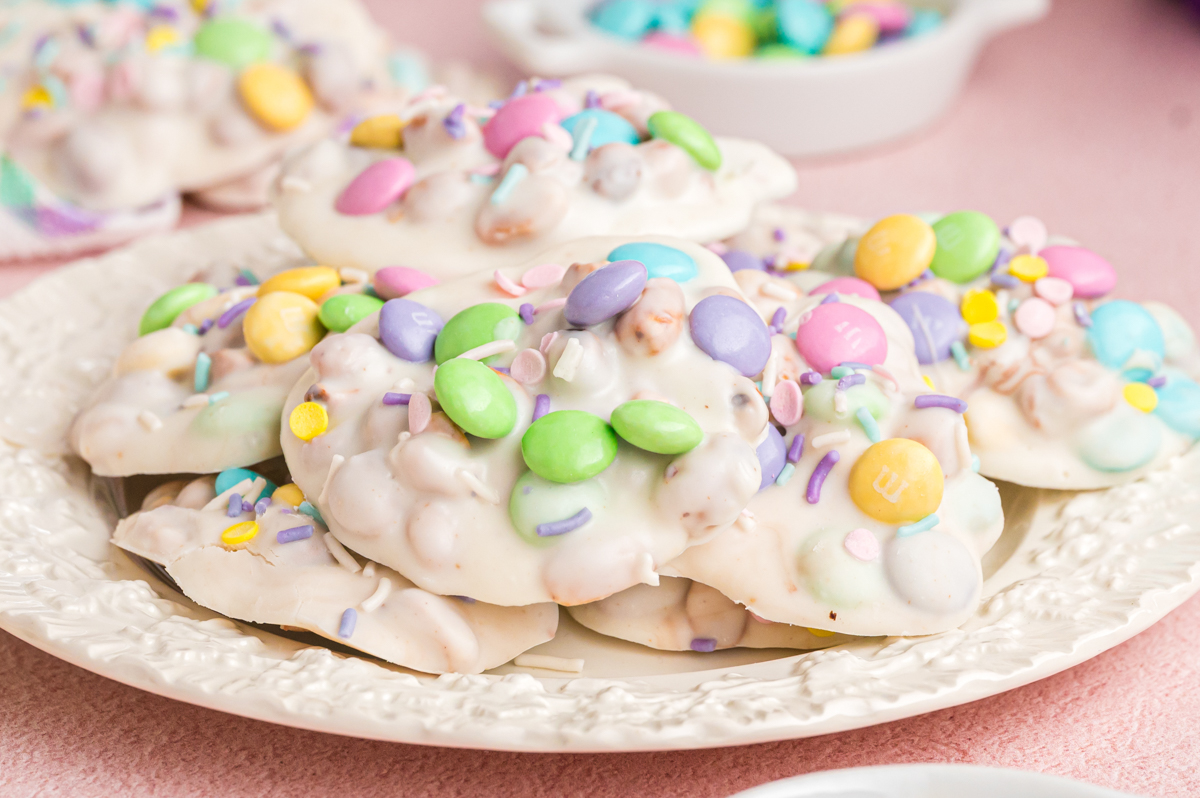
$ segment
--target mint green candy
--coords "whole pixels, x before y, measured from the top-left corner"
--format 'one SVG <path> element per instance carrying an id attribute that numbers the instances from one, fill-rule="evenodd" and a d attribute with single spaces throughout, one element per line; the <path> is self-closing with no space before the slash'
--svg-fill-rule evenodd
<path id="1" fill-rule="evenodd" d="M 193 39 L 194 51 L 199 56 L 217 61 L 237 70 L 256 62 L 268 59 L 271 53 L 273 40 L 271 34 L 261 27 L 247 20 L 235 18 L 223 18 L 210 21 L 201 26 Z"/>
<path id="2" fill-rule="evenodd" d="M 995 222 L 987 215 L 972 211 L 960 211 L 943 217 L 932 224 L 937 240 L 937 247 L 930 268 L 936 276 L 961 284 L 969 282 L 987 272 L 994 263 L 999 251 L 1001 233 Z"/>
<path id="3" fill-rule="evenodd" d="M 653 453 L 675 455 L 686 453 L 697 446 L 703 438 L 703 430 L 687 412 L 665 402 L 650 400 L 631 400 L 617 407 L 611 414 L 611 425 L 618 435 L 633 446 Z"/>
<path id="4" fill-rule="evenodd" d="M 481 438 L 492 439 L 504 437 L 512 431 L 516 423 L 516 402 L 496 372 L 481 362 L 462 358 L 454 358 L 439 366 L 434 379 L 436 395 L 443 411 L 465 432 Z"/>
<path id="5" fill-rule="evenodd" d="M 838 412 L 835 400 L 837 380 L 826 379 L 804 392 L 804 416 L 821 423 L 844 422 L 854 423 L 855 415 L 860 408 L 866 408 L 874 419 L 881 420 L 887 415 L 889 406 L 887 399 L 877 387 L 869 382 L 864 384 L 852 386 L 843 391 L 846 400 L 844 412 Z"/>
<path id="6" fill-rule="evenodd" d="M 359 321 L 380 310 L 384 303 L 380 299 L 363 294 L 341 294 L 331 297 L 321 304 L 318 316 L 321 323 L 328 329 L 335 332 L 344 332 Z"/>
<path id="7" fill-rule="evenodd" d="M 721 153 L 714 140 L 707 130 L 693 119 L 681 113 L 672 111 L 659 111 L 650 116 L 647 125 L 650 134 L 653 138 L 668 141 L 684 150 L 703 167 L 711 171 L 717 170 L 722 162 Z"/>
<path id="8" fill-rule="evenodd" d="M 798 60 L 810 57 L 807 53 L 783 43 L 769 43 L 759 47 L 754 54 L 756 58 L 767 60 Z"/>
<path id="9" fill-rule="evenodd" d="M 199 303 L 217 295 L 218 291 L 216 287 L 206 283 L 186 283 L 167 292 L 154 301 L 145 312 L 139 324 L 139 335 L 145 335 L 169 327 L 182 312 Z"/>
<path id="10" fill-rule="evenodd" d="M 520 334 L 521 324 L 517 311 L 506 305 L 498 303 L 481 303 L 465 309 L 451 318 L 438 333 L 434 348 L 435 361 L 439 365 L 472 349 L 502 338 L 507 338 L 510 333 Z M 484 362 L 489 362 L 494 358 L 486 358 Z"/>
<path id="11" fill-rule="evenodd" d="M 536 421 L 525 431 L 521 443 L 522 454 L 527 465 L 538 476 L 556 483 L 573 483 L 594 477 L 610 465 L 617 453 L 618 441 L 613 429 L 601 418 L 585 411 L 566 410 L 549 413 Z"/>
<path id="12" fill-rule="evenodd" d="M 510 520 L 518 534 L 529 543 L 547 545 L 559 539 L 557 536 L 538 536 L 537 526 L 570 518 L 586 508 L 596 517 L 606 505 L 606 493 L 602 485 L 592 479 L 570 484 L 562 484 L 545 480 L 531 471 L 521 476 L 517 481 L 510 496 L 509 507 Z"/>

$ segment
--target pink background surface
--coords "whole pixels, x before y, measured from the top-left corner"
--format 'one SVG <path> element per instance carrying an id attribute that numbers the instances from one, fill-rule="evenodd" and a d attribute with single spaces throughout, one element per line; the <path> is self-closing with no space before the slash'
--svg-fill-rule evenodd
<path id="1" fill-rule="evenodd" d="M 698 752 L 615 755 L 525 755 L 446 750 L 361 741 L 271 726 L 159 698 L 84 672 L 0 632 L 0 793 L 6 795 L 344 795 L 721 796 L 778 778 L 823 769 L 902 762 L 963 762 L 1035 770 L 1149 795 L 1200 795 L 1200 689 L 1200 597 L 1134 639 L 1065 673 L 993 698 L 905 721 L 810 740 Z M 988 48 L 966 92 L 948 117 L 915 139 L 862 155 L 800 165 L 800 202 L 812 208 L 876 215 L 909 210 L 974 208 L 1005 221 L 1027 212 L 1109 256 L 1122 276 L 1120 293 L 1131 298 L 1165 298 L 1199 324 L 1200 262 L 1200 29 L 1168 0 L 1059 0 L 1047 21 L 997 40 Z M 436 57 L 472 59 L 482 66 L 500 66 L 468 0 L 368 0 L 378 17 L 401 41 L 420 45 Z M 0 267 L 0 293 L 8 294 L 56 264 Z M 212 217 L 192 210 L 189 224 Z"/>

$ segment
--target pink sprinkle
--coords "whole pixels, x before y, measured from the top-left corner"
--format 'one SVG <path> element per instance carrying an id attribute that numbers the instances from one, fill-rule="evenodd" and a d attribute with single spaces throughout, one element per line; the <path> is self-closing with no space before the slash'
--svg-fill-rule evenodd
<path id="1" fill-rule="evenodd" d="M 774 623 L 760 616 L 752 610 L 746 610 L 751 615 L 752 619 L 759 623 L 764 624 L 769 624 Z"/>
<path id="2" fill-rule="evenodd" d="M 531 385 L 540 382 L 545 377 L 547 366 L 545 358 L 540 351 L 532 349 L 524 349 L 516 355 L 510 366 L 510 375 L 518 382 L 524 385 Z"/>
<path id="3" fill-rule="evenodd" d="M 1053 306 L 1043 299 L 1033 297 L 1022 302 L 1013 315 L 1013 320 L 1018 330 L 1032 339 L 1044 338 L 1053 331 L 1056 320 L 1056 313 Z"/>
<path id="4" fill-rule="evenodd" d="M 556 122 L 546 122 L 542 127 L 541 131 L 542 137 L 551 144 L 568 153 L 573 147 L 573 140 L 571 134 L 566 131 L 561 125 Z"/>
<path id="5" fill-rule="evenodd" d="M 562 297 L 548 301 L 535 308 L 535 314 L 540 314 L 549 311 L 564 307 L 567 301 L 567 297 Z"/>
<path id="6" fill-rule="evenodd" d="M 1046 245 L 1048 234 L 1045 224 L 1038 218 L 1031 216 L 1022 216 L 1012 222 L 1008 228 L 1008 238 L 1019 247 L 1027 247 L 1031 254 L 1035 254 Z"/>
<path id="7" fill-rule="evenodd" d="M 716 255 L 723 255 L 729 252 L 729 247 L 721 242 L 713 242 L 704 246 Z"/>
<path id="8" fill-rule="evenodd" d="M 559 331 L 553 331 L 544 335 L 540 343 L 539 348 L 540 353 L 544 355 L 547 352 L 559 335 Z"/>
<path id="9" fill-rule="evenodd" d="M 530 291 L 548 287 L 560 283 L 567 269 L 557 263 L 547 263 L 532 267 L 524 272 L 521 278 L 521 284 Z"/>
<path id="10" fill-rule="evenodd" d="M 502 166 L 500 162 L 494 162 L 472 168 L 469 172 L 473 174 L 490 177 L 499 174 Z"/>
<path id="11" fill-rule="evenodd" d="M 410 398 L 408 409 L 408 422 L 409 432 L 414 435 L 420 434 L 426 429 L 430 421 L 432 413 L 432 405 L 426 393 L 413 393 Z"/>
<path id="12" fill-rule="evenodd" d="M 783 380 L 775 385 L 770 398 L 770 411 L 778 422 L 786 427 L 796 424 L 800 420 L 803 409 L 803 395 L 798 384 L 791 380 Z"/>
<path id="13" fill-rule="evenodd" d="M 898 392 L 900 388 L 898 381 L 888 370 L 879 365 L 873 365 L 870 369 L 890 382 Z"/>
<path id="14" fill-rule="evenodd" d="M 903 31 L 909 23 L 912 13 L 908 6 L 898 3 L 868 2 L 858 2 L 850 5 L 841 12 L 841 18 L 857 14 L 865 14 L 874 18 L 882 33 L 898 33 Z"/>
<path id="15" fill-rule="evenodd" d="M 346 215 L 368 215 L 380 212 L 389 205 L 402 197 L 414 181 L 415 171 L 412 163 L 406 158 L 396 157 L 377 161 L 358 174 L 346 187 L 339 196 L 335 204 L 336 212 Z"/>
<path id="16" fill-rule="evenodd" d="M 643 45 L 656 49 L 680 55 L 696 57 L 702 56 L 702 52 L 699 48 L 690 38 L 668 34 L 660 31 L 655 31 L 646 36 L 642 40 Z"/>
<path id="17" fill-rule="evenodd" d="M 493 276 L 496 283 L 499 288 L 510 295 L 516 297 L 522 296 L 526 293 L 527 289 L 515 283 L 500 271 L 496 270 Z"/>
<path id="18" fill-rule="evenodd" d="M 875 560 L 880 555 L 880 547 L 876 536 L 865 528 L 858 528 L 848 533 L 844 540 L 844 546 L 850 554 L 861 561 L 868 562 Z"/>
<path id="19" fill-rule="evenodd" d="M 1073 298 L 1074 288 L 1070 282 L 1062 278 L 1046 276 L 1039 279 L 1034 283 L 1034 290 L 1037 295 L 1051 304 L 1057 306 L 1065 304 Z"/>

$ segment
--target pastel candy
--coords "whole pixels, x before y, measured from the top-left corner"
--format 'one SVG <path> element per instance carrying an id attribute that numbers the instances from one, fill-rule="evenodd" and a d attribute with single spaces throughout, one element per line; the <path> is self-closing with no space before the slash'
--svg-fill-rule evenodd
<path id="1" fill-rule="evenodd" d="M 647 122 L 648 131 L 653 138 L 667 141 L 681 148 L 705 169 L 716 171 L 722 163 L 722 156 L 719 148 L 707 130 L 693 119 L 681 113 L 672 111 L 659 111 L 650 116 Z"/>
<path id="2" fill-rule="evenodd" d="M 1053 305 L 1061 305 L 1071 300 L 1073 296 L 1073 286 L 1067 281 L 1061 278 L 1047 276 L 1039 279 L 1033 284 L 1036 295 Z"/>
<path id="3" fill-rule="evenodd" d="M 375 291 L 381 298 L 388 300 L 402 297 L 412 292 L 438 284 L 438 280 L 432 276 L 419 270 L 401 266 L 391 266 L 382 268 L 375 272 L 372 279 L 372 285 Z"/>
<path id="4" fill-rule="evenodd" d="M 917 216 L 899 213 L 879 221 L 859 239 L 855 255 L 854 268 L 856 275 L 883 291 L 898 289 L 913 281 L 929 267 L 933 260 L 937 247 L 937 238 L 931 226 Z"/>
<path id="5" fill-rule="evenodd" d="M 235 70 L 270 57 L 272 45 L 272 38 L 270 33 L 254 23 L 242 18 L 228 16 L 210 20 L 202 25 L 193 38 L 193 45 L 196 55 L 219 62 Z"/>
<path id="6" fill-rule="evenodd" d="M 1079 434 L 1079 456 L 1091 467 L 1102 472 L 1119 473 L 1137 469 L 1149 463 L 1157 455 L 1162 443 L 1162 426 L 1149 415 L 1127 406 L 1123 412 L 1109 413 L 1086 427 Z"/>
<path id="7" fill-rule="evenodd" d="M 732 249 L 720 255 L 732 273 L 733 272 L 749 269 L 759 271 L 765 271 L 765 265 L 760 257 L 744 250 Z"/>
<path id="8" fill-rule="evenodd" d="M 571 325 L 583 327 L 599 324 L 623 312 L 635 303 L 645 287 L 648 277 L 647 267 L 636 260 L 618 260 L 589 274 L 570 291 L 564 309 L 564 317 Z"/>
<path id="9" fill-rule="evenodd" d="M 865 408 L 877 421 L 884 418 L 889 408 L 888 401 L 876 386 L 870 382 L 852 386 L 844 390 L 837 389 L 837 380 L 827 379 L 808 389 L 804 396 L 804 417 L 821 422 L 846 422 L 854 419 L 858 409 Z M 839 392 L 845 397 L 844 409 L 835 397 Z"/>
<path id="10" fill-rule="evenodd" d="M 655 4 L 647 0 L 608 0 L 596 6 L 592 13 L 591 20 L 594 25 L 611 34 L 625 39 L 634 40 L 640 39 L 655 22 L 656 15 Z"/>
<path id="11" fill-rule="evenodd" d="M 846 362 L 854 362 L 869 365 L 882 364 L 887 357 L 887 339 L 883 329 L 871 314 L 848 303 L 834 302 L 815 306 L 797 328 L 796 347 L 811 368 L 827 375 L 833 367 Z"/>
<path id="12" fill-rule="evenodd" d="M 361 172 L 349 183 L 336 200 L 335 209 L 343 215 L 368 215 L 380 212 L 392 203 L 401 198 L 413 183 L 415 171 L 412 163 L 407 158 L 397 157 L 376 161 Z"/>
<path id="13" fill-rule="evenodd" d="M 328 413 L 324 406 L 316 402 L 306 401 L 296 406 L 289 415 L 289 428 L 296 437 L 307 442 L 324 433 L 328 428 Z"/>
<path id="14" fill-rule="evenodd" d="M 441 317 L 433 310 L 412 300 L 398 298 L 388 300 L 380 310 L 379 329 L 381 343 L 394 355 L 409 362 L 419 363 L 428 361 L 433 355 L 436 341 L 444 326 Z"/>
<path id="15" fill-rule="evenodd" d="M 913 12 L 906 4 L 898 2 L 881 2 L 858 2 L 848 5 L 844 10 L 844 14 L 865 14 L 874 18 L 881 33 L 899 33 L 904 31 L 911 21 Z"/>
<path id="16" fill-rule="evenodd" d="M 364 318 L 380 310 L 384 304 L 382 300 L 363 294 L 346 293 L 331 297 L 320 305 L 319 319 L 326 328 L 335 332 L 344 332 Z"/>
<path id="17" fill-rule="evenodd" d="M 607 255 L 609 261 L 631 260 L 641 262 L 647 270 L 648 278 L 669 278 L 679 283 L 686 282 L 698 276 L 698 268 L 693 257 L 678 249 L 657 243 L 639 242 L 618 246 Z"/>
<path id="18" fill-rule="evenodd" d="M 842 17 L 836 21 L 834 28 L 822 49 L 822 54 L 828 56 L 837 56 L 861 52 L 874 46 L 879 37 L 880 31 L 878 21 L 869 14 L 853 13 Z"/>
<path id="19" fill-rule="evenodd" d="M 1045 246 L 1048 234 L 1045 224 L 1038 218 L 1031 216 L 1022 216 L 1014 220 L 1009 226 L 1007 232 L 1009 238 L 1017 247 L 1024 247 L 1036 254 Z"/>
<path id="20" fill-rule="evenodd" d="M 761 469 L 762 477 L 759 490 L 763 490 L 773 484 L 786 463 L 787 449 L 784 439 L 774 425 L 768 424 L 766 437 L 756 450 Z"/>
<path id="21" fill-rule="evenodd" d="M 744 58 L 753 52 L 756 40 L 753 29 L 743 21 L 720 13 L 698 13 L 693 20 L 691 29 L 693 38 L 705 56 L 713 60 Z"/>
<path id="22" fill-rule="evenodd" d="M 594 127 L 588 145 L 593 149 L 610 143 L 619 142 L 636 145 L 642 140 L 636 128 L 623 117 L 615 113 L 601 109 L 586 109 L 561 121 L 561 126 L 574 136 L 579 125 L 588 119 L 594 120 Z"/>
<path id="23" fill-rule="evenodd" d="M 986 273 L 994 263 L 999 252 L 1001 235 L 998 227 L 988 215 L 972 211 L 961 211 L 944 216 L 932 225 L 937 241 L 936 250 L 930 268 L 936 276 L 961 284 L 969 282 Z"/>
<path id="24" fill-rule="evenodd" d="M 552 482 L 571 483 L 589 479 L 600 473 L 611 464 L 618 450 L 617 437 L 612 428 L 601 418 L 585 411 L 565 410 L 550 412 L 531 424 L 522 437 L 521 446 L 523 458 L 531 471 Z"/>
<path id="25" fill-rule="evenodd" d="M 522 286 L 530 290 L 535 290 L 558 284 L 565 274 L 566 270 L 562 265 L 554 263 L 547 263 L 532 267 L 523 273 L 520 280 Z"/>
<path id="26" fill-rule="evenodd" d="M 1122 369 L 1137 350 L 1156 356 L 1160 363 L 1165 354 L 1165 344 L 1161 329 L 1152 315 L 1139 304 L 1124 300 L 1114 300 L 1100 305 L 1091 311 L 1092 326 L 1087 330 L 1087 339 L 1094 355 L 1104 365 L 1112 369 Z"/>
<path id="27" fill-rule="evenodd" d="M 771 415 L 781 424 L 787 427 L 797 424 L 802 415 L 804 404 L 804 397 L 798 384 L 791 380 L 782 380 L 772 388 L 769 401 Z"/>
<path id="28" fill-rule="evenodd" d="M 911 536 L 893 538 L 885 548 L 884 564 L 889 583 L 904 602 L 922 611 L 941 614 L 958 612 L 969 605 L 978 590 L 978 567 L 976 559 L 957 537 L 934 530 Z"/>
<path id="29" fill-rule="evenodd" d="M 537 526 L 570 518 L 586 508 L 595 516 L 606 504 L 606 494 L 603 486 L 593 479 L 567 484 L 551 482 L 530 471 L 524 474 L 516 481 L 509 499 L 509 516 L 514 528 L 529 543 L 547 545 L 555 541 L 557 537 L 541 537 L 537 535 Z"/>
<path id="30" fill-rule="evenodd" d="M 484 145 L 491 154 L 499 159 L 504 159 L 515 144 L 528 136 L 540 136 L 544 125 L 559 122 L 563 116 L 561 108 L 547 93 L 532 93 L 510 100 L 503 105 L 483 127 Z"/>
<path id="31" fill-rule="evenodd" d="M 505 322 L 511 320 L 520 320 L 517 311 L 506 305 L 498 303 L 481 303 L 465 309 L 451 318 L 438 335 L 434 349 L 435 360 L 439 365 L 468 351 L 498 339 L 497 328 Z M 488 362 L 490 358 L 483 361 Z"/>
<path id="32" fill-rule="evenodd" d="M 875 287 L 866 281 L 855 277 L 838 277 L 819 285 L 810 292 L 813 295 L 839 294 L 855 296 L 880 302 L 880 294 Z"/>
<path id="33" fill-rule="evenodd" d="M 777 22 L 780 38 L 789 45 L 807 54 L 815 54 L 821 51 L 834 28 L 834 19 L 823 3 L 812 0 L 781 0 L 777 4 Z"/>
<path id="34" fill-rule="evenodd" d="M 853 465 L 849 477 L 849 487 L 851 498 L 859 509 L 871 518 L 886 524 L 908 524 L 922 519 L 935 512 L 941 503 L 944 487 L 944 479 L 939 462 L 930 450 L 918 442 L 900 438 L 893 438 L 875 443 L 866 450 Z"/>
<path id="35" fill-rule="evenodd" d="M 286 291 L 271 292 L 260 298 L 246 311 L 243 322 L 243 331 L 247 347 L 263 363 L 285 363 L 310 351 L 324 337 L 325 331 L 318 318 L 319 306 L 306 296 Z"/>
<path id="36" fill-rule="evenodd" d="M 351 146 L 378 149 L 399 149 L 403 144 L 403 129 L 407 124 L 396 114 L 385 114 L 369 117 L 356 125 L 351 132 L 350 141 Z"/>
<path id="37" fill-rule="evenodd" d="M 689 322 L 692 339 L 700 349 L 714 359 L 728 364 L 744 376 L 753 377 L 762 372 L 771 354 L 770 336 L 763 320 L 751 306 L 740 300 L 726 295 L 714 295 L 702 299 L 691 311 Z"/>
<path id="38" fill-rule="evenodd" d="M 325 294 L 341 285 L 341 281 L 338 271 L 330 266 L 314 266 L 293 268 L 274 275 L 260 285 L 257 294 L 260 297 L 276 291 L 287 291 L 303 295 L 317 302 Z"/>
<path id="39" fill-rule="evenodd" d="M 674 455 L 686 453 L 697 446 L 703 438 L 703 430 L 686 411 L 665 402 L 650 400 L 631 400 L 620 405 L 612 411 L 610 422 L 616 433 L 623 439 L 634 446 L 653 453 Z"/>
<path id="40" fill-rule="evenodd" d="M 684 36 L 676 35 L 659 31 L 654 31 L 642 39 L 642 44 L 652 48 L 686 56 L 701 56 L 703 52 L 692 39 Z"/>
<path id="41" fill-rule="evenodd" d="M 956 341 L 960 341 L 966 334 L 966 325 L 955 306 L 948 300 L 936 294 L 920 291 L 910 291 L 891 301 L 890 305 L 904 320 L 913 333 L 916 355 L 920 364 L 928 365 L 951 357 L 951 346 Z"/>
<path id="42" fill-rule="evenodd" d="M 516 401 L 496 372 L 479 361 L 462 358 L 455 358 L 440 365 L 433 378 L 438 401 L 446 415 L 467 433 L 485 439 L 501 438 L 510 433 L 516 425 Z"/>
<path id="43" fill-rule="evenodd" d="M 1158 402 L 1154 411 L 1171 429 L 1194 439 L 1200 438 L 1200 385 L 1181 375 L 1171 375 L 1165 385 L 1158 389 Z"/>
<path id="44" fill-rule="evenodd" d="M 942 16 L 940 12 L 934 9 L 922 9 L 914 9 L 912 18 L 905 30 L 905 35 L 911 37 L 925 35 L 937 29 L 942 23 Z"/>
<path id="45" fill-rule="evenodd" d="M 206 283 L 186 283 L 168 291 L 153 302 L 144 313 L 139 324 L 138 335 L 145 335 L 169 327 L 182 312 L 199 303 L 217 295 L 218 291 L 216 287 Z"/>
<path id="46" fill-rule="evenodd" d="M 238 79 L 238 91 L 243 104 L 252 116 L 264 126 L 274 131 L 285 132 L 299 127 L 307 118 L 313 109 L 315 101 L 307 85 L 299 75 L 291 70 L 273 63 L 265 62 L 251 65 L 243 70 Z"/>
<path id="47" fill-rule="evenodd" d="M 1047 262 L 1049 275 L 1067 280 L 1073 286 L 1075 298 L 1096 298 L 1111 292 L 1116 284 L 1116 271 L 1108 261 L 1090 250 L 1078 247 L 1056 245 L 1041 249 L 1037 254 Z"/>
<path id="48" fill-rule="evenodd" d="M 225 492 L 239 483 L 248 479 L 252 482 L 261 475 L 249 469 L 243 468 L 233 468 L 222 471 L 217 475 L 215 483 L 215 490 L 218 495 Z M 261 495 L 270 495 L 274 493 L 277 487 L 272 481 L 263 477 L 266 485 Z"/>
<path id="49" fill-rule="evenodd" d="M 1163 334 L 1165 343 L 1165 356 L 1168 361 L 1181 361 L 1189 357 L 1196 349 L 1196 334 L 1179 313 L 1170 306 L 1161 302 L 1149 301 L 1141 304 L 1157 321 Z"/>
<path id="50" fill-rule="evenodd" d="M 1018 331 L 1032 339 L 1041 339 L 1050 334 L 1054 329 L 1056 321 L 1056 313 L 1053 305 L 1038 297 L 1031 297 L 1021 303 L 1013 315 L 1013 321 Z"/>

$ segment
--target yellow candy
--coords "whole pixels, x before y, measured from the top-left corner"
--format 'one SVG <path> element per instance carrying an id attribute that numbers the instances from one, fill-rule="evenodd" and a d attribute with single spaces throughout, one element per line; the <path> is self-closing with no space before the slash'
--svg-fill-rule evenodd
<path id="1" fill-rule="evenodd" d="M 1144 383 L 1134 382 L 1125 385 L 1123 391 L 1124 398 L 1132 406 L 1145 413 L 1153 412 L 1158 405 L 1158 395 L 1152 387 Z"/>
<path id="2" fill-rule="evenodd" d="M 149 30 L 146 35 L 145 44 L 146 50 L 150 52 L 156 52 L 164 48 L 178 43 L 180 39 L 179 35 L 175 29 L 167 25 L 156 25 Z"/>
<path id="3" fill-rule="evenodd" d="M 354 127 L 350 136 L 350 144 L 359 147 L 382 149 L 399 149 L 403 143 L 403 130 L 405 123 L 399 116 L 391 114 L 370 117 L 364 120 Z"/>
<path id="4" fill-rule="evenodd" d="M 236 545 L 247 542 L 252 539 L 257 535 L 259 530 L 258 525 L 255 521 L 245 521 L 233 525 L 224 530 L 221 535 L 221 541 L 228 545 Z"/>
<path id="5" fill-rule="evenodd" d="M 914 280 L 931 265 L 937 246 L 936 236 L 931 226 L 916 216 L 900 213 L 877 222 L 860 240 L 855 254 L 855 271 L 858 276 L 881 290 L 895 290 Z"/>
<path id="6" fill-rule="evenodd" d="M 1008 266 L 1009 273 L 1023 281 L 1032 283 L 1048 274 L 1048 265 L 1043 257 L 1025 254 L 1013 257 Z"/>
<path id="7" fill-rule="evenodd" d="M 961 315 L 968 324 L 976 324 L 994 321 L 999 317 L 999 305 L 995 294 L 989 290 L 972 290 L 965 292 L 960 307 Z"/>
<path id="8" fill-rule="evenodd" d="M 987 349 L 998 347 L 1006 341 L 1007 335 L 1007 330 L 1004 324 L 998 321 L 989 321 L 970 325 L 968 332 L 968 340 L 975 347 Z"/>
<path id="9" fill-rule="evenodd" d="M 829 56 L 844 55 L 863 51 L 871 48 L 876 43 L 879 33 L 879 26 L 877 20 L 869 14 L 851 14 L 838 21 L 823 48 L 823 54 Z"/>
<path id="10" fill-rule="evenodd" d="M 238 78 L 238 90 L 243 103 L 251 114 L 263 125 L 277 131 L 287 131 L 295 128 L 304 122 L 314 106 L 314 100 L 308 87 L 301 77 L 293 71 L 274 63 L 262 62 L 247 67 Z"/>
<path id="11" fill-rule="evenodd" d="M 915 522 L 935 512 L 941 504 L 944 487 L 944 479 L 938 460 L 928 448 L 913 440 L 896 438 L 873 444 L 855 462 L 849 476 L 849 487 L 851 498 L 859 509 L 872 518 L 886 524 L 905 524 Z"/>
<path id="12" fill-rule="evenodd" d="M 748 57 L 752 54 L 756 41 L 754 32 L 748 25 L 732 17 L 716 13 L 703 13 L 696 16 L 692 24 L 692 34 L 700 48 L 707 57 L 714 59 L 731 59 Z"/>
<path id="13" fill-rule="evenodd" d="M 49 107 L 53 105 L 53 97 L 45 87 L 38 85 L 27 90 L 22 96 L 21 105 L 22 109 L 27 110 L 37 107 Z"/>
<path id="14" fill-rule="evenodd" d="M 318 320 L 319 306 L 312 300 L 300 294 L 284 291 L 276 291 L 261 297 L 246 312 L 243 324 L 243 331 L 247 346 L 258 359 L 265 363 L 285 363 L 310 351 L 323 337 L 325 330 Z"/>
<path id="15" fill-rule="evenodd" d="M 807 270 L 811 264 L 806 262 L 801 262 L 791 261 L 782 269 L 785 271 L 798 271 Z"/>
<path id="16" fill-rule="evenodd" d="M 317 302 L 326 293 L 341 286 L 341 280 L 337 270 L 328 266 L 311 266 L 290 269 L 272 276 L 260 285 L 257 294 L 260 298 L 272 292 L 285 291 L 303 295 Z"/>
<path id="17" fill-rule="evenodd" d="M 287 505 L 294 507 L 298 506 L 306 499 L 301 489 L 295 483 L 289 483 L 276 488 L 271 497 L 272 501 Z"/>
<path id="18" fill-rule="evenodd" d="M 292 432 L 299 438 L 307 442 L 324 433 L 328 427 L 328 415 L 325 407 L 315 402 L 303 402 L 295 407 L 289 417 L 289 426 Z"/>

